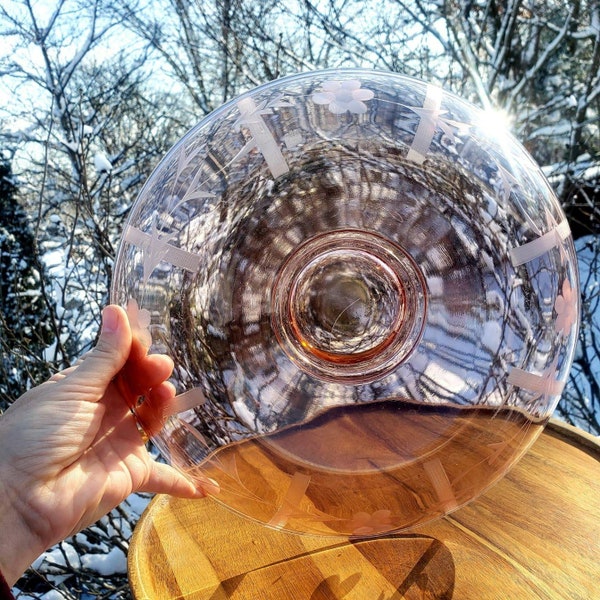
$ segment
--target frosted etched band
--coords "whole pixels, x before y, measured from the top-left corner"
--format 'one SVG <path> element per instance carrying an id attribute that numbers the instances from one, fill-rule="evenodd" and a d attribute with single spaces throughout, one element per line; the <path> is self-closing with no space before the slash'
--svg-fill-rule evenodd
<path id="1" fill-rule="evenodd" d="M 289 172 L 289 167 L 282 154 L 278 144 L 263 119 L 258 108 L 255 103 L 251 98 L 246 98 L 239 101 L 237 105 L 241 115 L 240 123 L 247 126 L 253 138 L 253 142 L 260 151 L 265 159 L 266 163 L 274 178 Z"/>
<path id="2" fill-rule="evenodd" d="M 420 121 L 412 144 L 407 155 L 407 159 L 419 164 L 423 163 L 431 144 L 437 126 L 437 122 L 440 115 L 440 110 L 442 95 L 442 90 L 436 86 L 428 85 L 424 102 L 423 109 L 412 108 L 416 113 L 420 115 Z"/>
<path id="3" fill-rule="evenodd" d="M 539 375 L 522 370 L 518 368 L 513 368 L 510 372 L 507 379 L 508 383 L 529 391 L 545 395 L 557 396 L 561 394 L 565 385 L 564 382 L 556 380 L 552 378 L 553 372 L 546 375 Z"/>
<path id="4" fill-rule="evenodd" d="M 510 250 L 511 263 L 516 267 L 531 261 L 539 257 L 560 244 L 571 235 L 570 229 L 567 221 L 565 220 L 547 233 L 536 239 Z"/>

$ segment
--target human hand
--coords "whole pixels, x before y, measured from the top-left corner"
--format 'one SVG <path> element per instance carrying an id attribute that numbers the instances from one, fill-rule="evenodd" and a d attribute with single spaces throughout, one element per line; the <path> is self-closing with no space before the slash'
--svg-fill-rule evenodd
<path id="1" fill-rule="evenodd" d="M 173 369 L 171 359 L 161 355 L 148 355 L 132 334 L 125 310 L 109 305 L 103 312 L 103 324 L 98 343 L 78 364 L 55 375 L 47 382 L 27 392 L 0 417 L 0 569 L 11 586 L 35 558 L 52 545 L 93 523 L 135 491 L 157 492 L 192 498 L 205 495 L 190 480 L 170 466 L 156 462 L 148 454 L 130 408 L 133 399 L 145 395 L 155 406 L 174 398 L 174 388 L 167 380 Z M 124 371 L 128 374 L 125 382 L 117 375 Z"/>

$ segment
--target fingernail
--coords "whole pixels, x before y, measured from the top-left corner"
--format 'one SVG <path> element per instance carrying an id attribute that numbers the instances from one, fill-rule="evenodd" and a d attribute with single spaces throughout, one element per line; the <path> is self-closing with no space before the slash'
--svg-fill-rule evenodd
<path id="1" fill-rule="evenodd" d="M 211 478 L 202 476 L 196 478 L 197 487 L 197 491 L 200 496 L 205 496 L 206 494 L 217 495 L 220 493 L 220 486 L 218 482 Z"/>
<path id="2" fill-rule="evenodd" d="M 214 495 L 215 495 L 219 494 L 221 490 L 220 485 L 218 482 L 213 479 L 209 478 L 208 480 L 210 484 L 206 487 L 205 491 Z"/>
<path id="3" fill-rule="evenodd" d="M 119 316 L 115 308 L 111 306 L 107 306 L 102 313 L 102 332 L 109 333 L 114 333 L 117 331 L 119 323 Z"/>

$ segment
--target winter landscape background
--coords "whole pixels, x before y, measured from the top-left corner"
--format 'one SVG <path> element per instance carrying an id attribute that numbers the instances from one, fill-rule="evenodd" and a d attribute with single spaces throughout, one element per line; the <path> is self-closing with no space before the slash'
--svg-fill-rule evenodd
<path id="1" fill-rule="evenodd" d="M 431 81 L 474 102 L 490 113 L 490 119 L 503 120 L 544 169 L 570 221 L 579 257 L 581 277 L 582 328 L 571 376 L 556 416 L 600 436 L 599 212 L 600 208 L 600 6 L 597 0 L 381 0 L 375 4 L 358 0 L 63 0 L 3 0 L 0 13 L 0 409 L 52 373 L 71 364 L 95 342 L 101 309 L 107 301 L 116 246 L 130 207 L 146 178 L 171 145 L 204 115 L 243 91 L 286 74 L 328 67 L 365 67 L 396 71 Z M 15 591 L 18 598 L 130 598 L 125 571 L 130 532 L 149 498 L 135 495 L 99 523 L 46 553 L 19 583 Z"/>

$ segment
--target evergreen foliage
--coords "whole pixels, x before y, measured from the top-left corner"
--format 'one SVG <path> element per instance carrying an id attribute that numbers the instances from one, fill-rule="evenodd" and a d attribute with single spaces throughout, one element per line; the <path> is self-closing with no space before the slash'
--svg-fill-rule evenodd
<path id="1" fill-rule="evenodd" d="M 0 162 L 0 340 L 2 359 L 0 363 L 0 408 L 4 408 L 32 385 L 48 376 L 49 366 L 42 359 L 43 351 L 54 338 L 46 298 L 42 292 L 43 278 L 34 237 L 25 211 L 16 198 L 17 187 L 8 161 L 3 156 Z"/>

